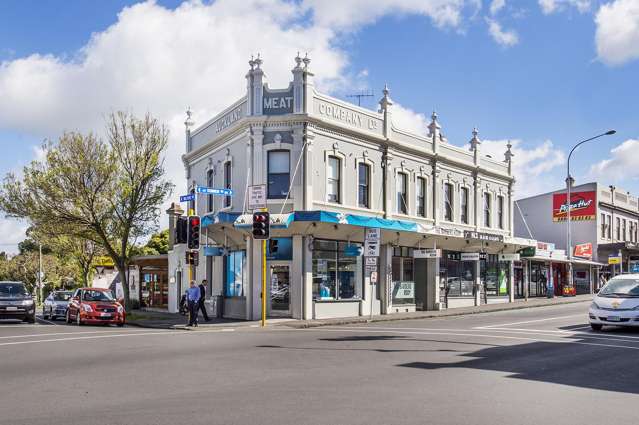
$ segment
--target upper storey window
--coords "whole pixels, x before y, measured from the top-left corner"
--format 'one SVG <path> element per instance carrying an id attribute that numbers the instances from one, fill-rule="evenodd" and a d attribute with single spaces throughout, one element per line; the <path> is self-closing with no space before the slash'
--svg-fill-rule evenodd
<path id="1" fill-rule="evenodd" d="M 341 183 L 341 162 L 340 158 L 333 156 L 329 156 L 328 159 L 327 187 L 327 199 L 329 202 L 340 203 L 341 201 L 341 195 L 340 191 Z"/>

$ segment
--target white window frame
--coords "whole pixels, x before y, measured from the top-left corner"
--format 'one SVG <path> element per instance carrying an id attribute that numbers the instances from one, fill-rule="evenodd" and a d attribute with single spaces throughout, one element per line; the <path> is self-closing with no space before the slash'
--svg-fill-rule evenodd
<path id="1" fill-rule="evenodd" d="M 483 201 L 482 206 L 482 227 L 487 228 L 493 228 L 494 217 L 493 216 L 493 202 L 492 204 L 493 197 L 492 193 L 488 191 L 484 191 L 482 198 Z M 486 199 L 488 199 L 488 224 L 486 224 Z"/>
<path id="2" fill-rule="evenodd" d="M 466 184 L 461 184 L 459 187 L 458 201 L 459 203 L 459 223 L 466 225 L 472 225 L 471 212 L 472 201 L 471 200 L 471 187 Z M 464 188 L 467 193 L 467 221 L 465 224 L 462 220 L 462 192 Z"/>
<path id="3" fill-rule="evenodd" d="M 411 215 L 411 199 L 412 199 L 410 187 L 411 175 L 412 173 L 408 170 L 402 167 L 395 169 L 395 183 L 394 188 L 395 210 L 395 214 L 402 215 Z M 406 191 L 406 197 L 405 201 L 406 207 L 406 212 L 404 213 L 399 211 L 399 205 L 397 204 L 398 186 L 399 181 L 398 181 L 400 173 L 405 175 L 406 179 L 405 183 Z"/>
<path id="4" fill-rule="evenodd" d="M 356 158 L 355 163 L 355 170 L 357 187 L 356 204 L 357 208 L 369 209 L 373 209 L 373 176 L 375 171 L 374 166 L 375 165 L 373 161 L 366 157 L 361 158 Z M 368 208 L 359 206 L 359 164 L 363 164 L 368 166 L 369 173 L 368 192 Z"/>
<path id="5" fill-rule="evenodd" d="M 345 155 L 340 152 L 336 150 L 325 151 L 325 194 L 324 198 L 327 203 L 338 205 L 345 205 L 344 198 L 345 193 L 344 190 L 344 185 L 346 165 L 346 159 Z M 338 187 L 339 192 L 338 197 L 339 201 L 336 202 L 329 200 L 328 194 L 329 164 L 329 157 L 334 157 L 340 160 L 340 171 Z"/>

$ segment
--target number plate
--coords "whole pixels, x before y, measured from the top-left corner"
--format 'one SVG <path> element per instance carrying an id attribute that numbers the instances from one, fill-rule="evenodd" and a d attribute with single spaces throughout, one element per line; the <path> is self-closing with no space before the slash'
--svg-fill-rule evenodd
<path id="1" fill-rule="evenodd" d="M 101 313 L 100 316 L 103 317 L 111 317 L 111 314 L 109 313 Z"/>
<path id="2" fill-rule="evenodd" d="M 18 308 L 13 306 L 10 306 L 6 307 L 6 310 L 9 311 L 17 311 L 18 309 Z"/>
<path id="3" fill-rule="evenodd" d="M 619 322 L 621 320 L 620 316 L 608 316 L 607 319 L 607 321 L 612 322 Z"/>

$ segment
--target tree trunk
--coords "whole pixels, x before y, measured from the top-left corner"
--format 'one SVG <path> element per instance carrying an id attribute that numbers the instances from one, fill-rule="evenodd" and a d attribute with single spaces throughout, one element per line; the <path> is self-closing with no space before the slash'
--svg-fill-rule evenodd
<path id="1" fill-rule="evenodd" d="M 120 279 L 122 286 L 124 297 L 124 306 L 126 311 L 130 313 L 131 307 L 131 302 L 129 292 L 129 287 L 126 270 L 126 266 L 118 264 L 117 266 Z"/>

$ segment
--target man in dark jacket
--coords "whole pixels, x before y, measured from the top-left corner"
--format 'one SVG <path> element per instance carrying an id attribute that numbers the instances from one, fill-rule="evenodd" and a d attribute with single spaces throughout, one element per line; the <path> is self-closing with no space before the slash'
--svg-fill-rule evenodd
<path id="1" fill-rule="evenodd" d="M 198 310 L 201 310 L 205 321 L 207 322 L 211 320 L 209 319 L 204 302 L 205 300 L 206 290 L 207 280 L 205 279 L 204 278 L 199 286 L 200 294 L 200 298 L 198 304 Z"/>

